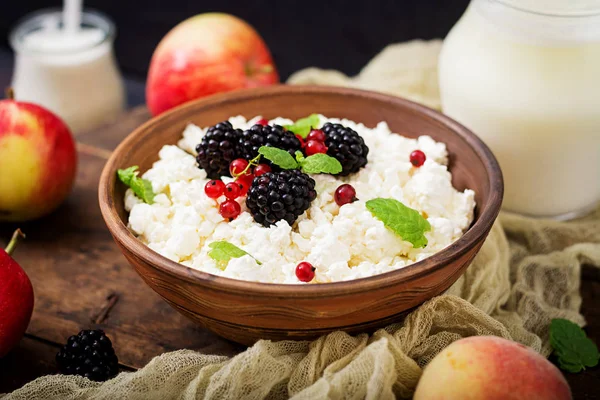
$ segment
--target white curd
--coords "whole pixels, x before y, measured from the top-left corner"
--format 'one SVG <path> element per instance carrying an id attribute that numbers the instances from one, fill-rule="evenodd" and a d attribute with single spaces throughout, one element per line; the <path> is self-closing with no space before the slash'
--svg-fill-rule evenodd
<path id="1" fill-rule="evenodd" d="M 394 270 L 423 259 L 444 248 L 459 238 L 471 223 L 475 204 L 473 190 L 457 191 L 451 186 L 451 175 L 446 166 L 447 156 L 445 145 L 423 135 L 416 140 L 391 133 L 386 123 L 382 122 L 372 129 L 348 120 L 330 119 L 320 116 L 320 123 L 340 123 L 357 131 L 370 149 L 367 166 L 356 173 L 344 178 L 327 175 L 310 175 L 315 179 L 317 195 L 310 208 L 292 227 L 282 220 L 268 229 L 255 222 L 251 214 L 245 211 L 244 198 L 238 199 L 244 212 L 230 223 L 220 216 L 216 202 L 205 195 L 204 186 L 208 180 L 205 172 L 197 168 L 193 152 L 206 130 L 193 125 L 188 126 L 178 146 L 164 146 L 158 155 L 160 159 L 142 176 L 150 181 L 157 195 L 153 205 L 145 204 L 128 189 L 125 199 L 125 208 L 130 211 L 129 228 L 149 247 L 168 258 L 188 266 L 214 274 L 239 279 L 273 283 L 300 283 L 295 275 L 295 266 L 302 261 L 309 261 L 316 269 L 315 283 L 356 279 Z M 376 197 L 394 198 L 426 215 L 431 227 L 426 248 L 415 248 L 388 229 L 365 208 L 365 201 Z M 208 244 L 218 240 L 229 241 L 252 255 L 230 260 L 226 268 L 222 271 L 208 255 Z M 351 183 L 356 190 L 359 201 L 339 207 L 334 200 L 335 189 L 343 183 Z M 413 168 L 408 155 L 415 149 L 421 149 L 428 158 L 421 168 Z M 259 117 L 247 121 L 240 116 L 229 119 L 235 128 L 248 129 Z M 270 122 L 282 125 L 293 121 L 279 118 Z"/>

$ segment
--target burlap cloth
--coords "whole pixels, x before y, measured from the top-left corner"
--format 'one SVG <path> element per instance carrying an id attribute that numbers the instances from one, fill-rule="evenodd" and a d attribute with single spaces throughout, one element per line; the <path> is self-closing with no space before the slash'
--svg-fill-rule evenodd
<path id="1" fill-rule="evenodd" d="M 565 318 L 582 325 L 586 322 L 579 312 L 581 301 L 579 292 L 581 263 L 600 266 L 600 210 L 584 219 L 567 223 L 529 219 L 502 213 L 473 263 L 447 293 L 425 303 L 405 319 L 370 336 L 364 334 L 353 337 L 338 331 L 312 342 L 277 342 L 261 341 L 233 358 L 203 354 L 185 350 L 164 354 L 153 359 L 145 368 L 133 373 L 123 373 L 106 383 L 95 383 L 76 376 L 44 376 L 2 399 L 112 399 L 117 398 L 140 399 L 279 399 L 291 397 L 295 399 L 387 399 L 411 396 L 424 366 L 443 348 L 459 338 L 475 335 L 495 335 L 521 342 L 546 356 L 551 352 L 548 337 L 548 324 L 552 318 Z M 406 97 L 439 109 L 436 67 L 440 41 L 408 43 L 390 46 L 372 60 L 357 77 L 350 78 L 338 72 L 310 69 L 298 72 L 289 79 L 291 83 L 331 84 L 373 89 Z"/>

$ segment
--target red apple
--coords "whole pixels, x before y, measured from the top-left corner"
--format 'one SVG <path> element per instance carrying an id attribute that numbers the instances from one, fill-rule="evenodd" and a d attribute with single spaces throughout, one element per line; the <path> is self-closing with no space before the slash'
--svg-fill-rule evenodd
<path id="1" fill-rule="evenodd" d="M 0 101 L 0 221 L 23 221 L 37 218 L 50 212 L 60 205 L 70 192 L 75 176 L 77 159 L 74 141 L 69 130 L 63 121 L 48 110 L 34 104 L 15 101 L 10 98 Z"/>
<path id="2" fill-rule="evenodd" d="M 14 234 L 9 244 L 5 250 L 0 249 L 0 296 L 0 358 L 7 354 L 19 341 L 25 332 L 29 323 L 32 313 L 34 302 L 34 297 L 32 285 L 28 277 L 21 267 L 11 258 L 11 254 L 15 248 L 18 237 L 23 235 L 19 229 Z"/>
<path id="3" fill-rule="evenodd" d="M 195 16 L 184 21 L 171 30 L 160 42 L 153 55 L 150 65 L 146 89 L 147 105 L 153 115 L 157 115 L 180 104 L 208 95 L 237 89 L 271 85 L 279 82 L 278 75 L 269 50 L 260 36 L 249 24 L 234 16 L 221 13 L 208 13 Z"/>

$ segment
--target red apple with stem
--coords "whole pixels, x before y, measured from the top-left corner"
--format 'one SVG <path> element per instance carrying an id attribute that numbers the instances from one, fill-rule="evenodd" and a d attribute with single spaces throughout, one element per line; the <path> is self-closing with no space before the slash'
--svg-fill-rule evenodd
<path id="1" fill-rule="evenodd" d="M 70 192 L 75 177 L 77 158 L 74 140 L 68 128 L 62 120 L 46 109 L 37 105 L 13 100 L 12 89 L 7 91 L 8 98 L 0 101 L 0 221 L 24 221 L 34 219 L 49 213 L 61 204 Z"/>
<path id="2" fill-rule="evenodd" d="M 13 235 L 11 240 L 5 250 L 0 249 L 0 358 L 7 354 L 20 340 L 24 334 L 28 325 L 33 311 L 34 299 L 33 289 L 30 281 L 27 275 L 24 271 L 11 256 L 17 244 L 19 237 L 25 237 L 20 230 L 16 230 Z"/>
<path id="3" fill-rule="evenodd" d="M 147 105 L 153 115 L 157 115 L 180 104 L 208 95 L 237 89 L 271 85 L 279 82 L 278 75 L 269 50 L 260 36 L 249 24 L 234 16 L 222 13 L 207 13 L 192 17 L 182 22 L 170 31 L 160 42 L 153 55 L 149 70 L 146 91 Z"/>

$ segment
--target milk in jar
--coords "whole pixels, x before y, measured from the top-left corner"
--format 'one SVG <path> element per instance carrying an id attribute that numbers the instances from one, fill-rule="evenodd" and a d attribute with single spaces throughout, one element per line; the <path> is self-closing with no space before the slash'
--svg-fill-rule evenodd
<path id="1" fill-rule="evenodd" d="M 567 1 L 559 0 L 474 0 L 445 40 L 440 59 L 439 79 L 443 111 L 475 132 L 491 149 L 500 163 L 505 181 L 503 209 L 536 217 L 569 218 L 584 214 L 594 209 L 600 200 L 600 1 L 580 0 Z"/>
<path id="2" fill-rule="evenodd" d="M 123 111 L 125 104 L 124 88 L 113 54 L 114 25 L 101 14 L 87 11 L 82 14 L 82 26 L 74 34 L 62 29 L 62 13 L 58 11 L 41 11 L 27 18 L 11 33 L 11 43 L 16 53 L 15 68 L 12 83 L 16 99 L 42 105 L 60 116 L 75 133 L 93 129 L 113 119 Z"/>

